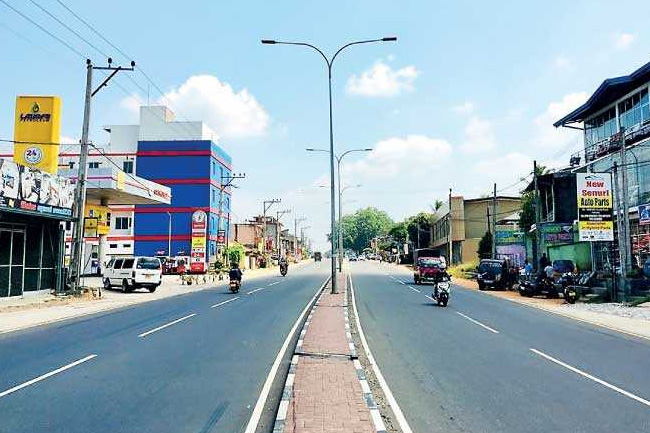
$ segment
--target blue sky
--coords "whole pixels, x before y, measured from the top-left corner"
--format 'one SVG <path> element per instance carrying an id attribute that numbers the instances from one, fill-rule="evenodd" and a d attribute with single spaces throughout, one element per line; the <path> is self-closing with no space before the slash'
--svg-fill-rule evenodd
<path id="1" fill-rule="evenodd" d="M 262 199 L 279 197 L 298 216 L 308 217 L 309 233 L 320 246 L 328 229 L 328 190 L 316 186 L 328 182 L 327 155 L 305 153 L 303 148 L 328 146 L 327 83 L 323 61 L 314 53 L 298 47 L 260 45 L 260 38 L 310 41 L 329 53 L 350 40 L 396 35 L 399 42 L 353 47 L 338 59 L 334 69 L 335 140 L 338 151 L 363 146 L 377 149 L 369 154 L 349 155 L 344 182 L 364 185 L 346 192 L 345 211 L 373 204 L 388 211 L 396 219 L 426 209 L 436 198 L 445 198 L 449 187 L 469 198 L 489 192 L 495 180 L 500 188 L 510 185 L 529 170 L 533 158 L 551 164 L 564 163 L 581 142 L 571 131 L 555 131 L 550 123 L 583 101 L 605 78 L 628 73 L 648 61 L 650 3 L 646 1 L 548 1 L 528 2 L 340 1 L 260 1 L 238 2 L 189 0 L 182 2 L 116 0 L 100 8 L 93 2 L 62 0 L 139 64 L 167 94 L 178 117 L 206 121 L 222 136 L 221 144 L 233 157 L 235 170 L 248 173 L 233 199 L 235 219 L 244 220 L 260 210 Z M 0 3 L 0 138 L 11 138 L 14 97 L 18 94 L 58 94 L 63 100 L 62 134 L 75 139 L 80 136 L 85 69 L 83 60 Z M 95 99 L 91 139 L 97 144 L 108 140 L 100 125 L 135 122 L 131 93 L 145 101 L 147 96 L 130 81 L 121 76 L 122 89 L 112 85 Z M 26 0 L 5 0 L 100 64 L 104 59 Z M 54 0 L 35 0 L 118 61 L 126 60 L 76 21 Z M 142 88 L 148 85 L 139 73 L 132 76 Z M 502 192 L 515 193 L 521 184 Z M 160 99 L 152 88 L 151 101 Z"/>

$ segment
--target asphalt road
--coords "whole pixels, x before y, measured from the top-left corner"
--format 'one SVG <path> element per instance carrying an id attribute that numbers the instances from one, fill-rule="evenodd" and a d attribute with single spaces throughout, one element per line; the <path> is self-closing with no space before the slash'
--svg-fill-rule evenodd
<path id="1" fill-rule="evenodd" d="M 393 265 L 360 262 L 350 264 L 360 320 L 377 362 L 411 427 L 417 433 L 442 432 L 508 433 L 541 432 L 650 432 L 650 342 L 493 297 L 480 292 L 453 286 L 448 308 L 436 307 L 430 298 L 432 286 L 414 285 L 410 273 Z"/>
<path id="2" fill-rule="evenodd" d="M 245 275 L 242 290 L 235 295 L 220 287 L 73 320 L 0 336 L 0 432 L 84 432 L 175 432 L 240 432 L 245 428 L 273 362 L 294 323 L 327 275 L 328 265 L 324 262 L 290 270 L 287 277 L 274 276 L 247 281 Z"/>

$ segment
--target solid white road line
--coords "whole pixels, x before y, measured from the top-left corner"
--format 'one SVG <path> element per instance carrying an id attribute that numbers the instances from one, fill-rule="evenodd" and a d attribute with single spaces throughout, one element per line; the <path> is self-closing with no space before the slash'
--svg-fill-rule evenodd
<path id="1" fill-rule="evenodd" d="M 94 358 L 98 355 L 92 354 L 57 369 L 35 378 L 16 386 L 9 389 L 0 393 L 0 398 L 1 398 L 14 392 L 50 377 Z"/>
<path id="2" fill-rule="evenodd" d="M 280 283 L 282 281 L 278 281 L 268 284 L 268 286 L 272 286 Z"/>
<path id="3" fill-rule="evenodd" d="M 473 323 L 474 323 L 482 327 L 487 330 L 497 334 L 500 332 L 496 330 L 472 318 L 460 312 L 456 311 L 456 313 L 460 315 Z"/>
<path id="4" fill-rule="evenodd" d="M 356 318 L 355 320 L 358 333 L 367 358 L 390 406 L 403 433 L 413 433 L 411 428 L 382 374 L 371 352 L 361 325 L 359 316 L 356 304 L 354 288 L 352 281 L 351 272 L 350 275 L 350 286 L 353 310 Z"/>
<path id="5" fill-rule="evenodd" d="M 239 297 L 238 295 L 237 297 L 233 298 L 227 300 L 216 304 L 211 306 L 210 308 L 215 308 L 226 304 L 234 301 L 240 298 Z"/>
<path id="6" fill-rule="evenodd" d="M 196 313 L 193 313 L 188 315 L 158 327 L 151 330 L 138 335 L 138 337 L 145 337 L 155 332 L 159 331 L 175 324 L 183 321 L 192 317 L 196 315 Z"/>
<path id="7" fill-rule="evenodd" d="M 299 325 L 318 295 L 323 290 L 329 279 L 328 277 L 319 288 L 305 307 L 289 332 L 279 351 L 263 386 L 244 433 L 254 433 L 256 430 L 271 387 L 276 375 L 283 357 Z"/>
<path id="8" fill-rule="evenodd" d="M 409 285 L 408 287 L 412 290 L 414 290 L 414 291 L 419 293 L 421 292 L 420 290 L 413 287 Z"/>
<path id="9" fill-rule="evenodd" d="M 589 374 L 579 369 L 565 363 L 534 348 L 530 348 L 531 351 L 544 358 L 561 366 L 582 376 L 598 383 L 623 395 L 643 404 L 650 407 L 650 401 L 617 387 L 607 382 Z"/>
<path id="10" fill-rule="evenodd" d="M 246 293 L 248 295 L 252 294 L 254 293 L 265 289 L 265 287 L 260 287 L 258 288 L 257 288 L 253 290 Z"/>

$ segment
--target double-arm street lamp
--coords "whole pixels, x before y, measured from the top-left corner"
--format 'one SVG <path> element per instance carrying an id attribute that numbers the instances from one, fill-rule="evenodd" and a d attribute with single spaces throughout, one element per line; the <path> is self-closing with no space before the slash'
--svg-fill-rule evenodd
<path id="1" fill-rule="evenodd" d="M 338 252 L 339 272 L 342 272 L 342 255 L 343 247 L 342 224 L 342 210 L 341 197 L 343 190 L 353 186 L 348 186 L 341 190 L 341 163 L 344 157 L 349 154 L 355 152 L 367 152 L 372 151 L 372 148 L 360 148 L 358 149 L 354 149 L 348 150 L 339 155 L 333 155 L 337 162 L 337 169 L 338 191 L 339 200 L 338 219 L 339 223 L 338 240 Z M 305 149 L 310 152 L 324 152 L 328 153 L 330 152 L 324 149 L 309 148 Z M 334 251 L 333 246 L 334 239 L 332 242 L 332 252 Z M 332 228 L 332 238 L 334 231 Z M 362 185 L 356 185 L 357 188 Z"/>
<path id="2" fill-rule="evenodd" d="M 331 293 L 337 293 L 336 269 L 336 260 L 334 254 L 334 234 L 336 213 L 335 212 L 334 155 L 333 127 L 332 108 L 332 67 L 335 60 L 342 51 L 351 46 L 370 43 L 387 42 L 397 41 L 397 37 L 383 37 L 385 38 L 357 41 L 351 42 L 340 47 L 330 59 L 324 54 L 322 50 L 311 44 L 302 42 L 279 41 L 273 40 L 263 39 L 261 44 L 268 44 L 273 45 L 277 44 L 303 46 L 314 50 L 320 54 L 326 63 L 328 71 L 329 99 L 329 115 L 330 137 L 330 175 L 331 225 L 331 247 L 332 251 L 331 266 Z"/>

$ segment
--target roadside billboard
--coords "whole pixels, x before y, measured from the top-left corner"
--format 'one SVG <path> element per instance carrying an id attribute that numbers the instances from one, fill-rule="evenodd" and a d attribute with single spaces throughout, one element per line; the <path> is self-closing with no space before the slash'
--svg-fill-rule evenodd
<path id="1" fill-rule="evenodd" d="M 639 224 L 641 225 L 645 225 L 650 224 L 650 204 L 646 204 L 638 206 Z"/>
<path id="2" fill-rule="evenodd" d="M 18 164 L 14 162 L 0 159 L 0 209 L 7 210 L 13 210 L 38 214 L 58 215 L 64 217 L 71 217 L 74 198 L 74 186 L 69 179 Z"/>
<path id="3" fill-rule="evenodd" d="M 191 227 L 191 240 L 190 263 L 190 272 L 200 273 L 205 272 L 206 255 L 207 221 L 207 215 L 205 211 L 201 210 L 197 210 L 192 214 Z"/>
<path id="4" fill-rule="evenodd" d="M 576 173 L 579 238 L 580 241 L 614 241 L 612 212 L 613 208 L 612 187 L 611 173 Z"/>
<path id="5" fill-rule="evenodd" d="M 55 96 L 17 96 L 15 110 L 14 137 L 15 141 L 13 159 L 19 164 L 56 174 L 58 169 L 58 157 L 59 153 L 61 102 L 60 98 Z"/>

